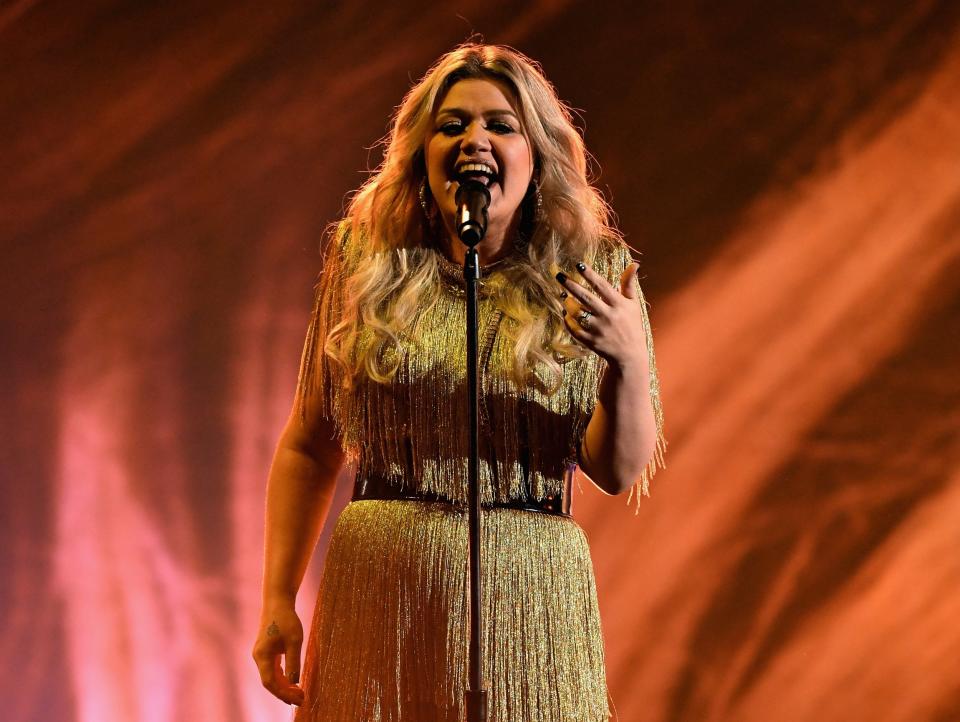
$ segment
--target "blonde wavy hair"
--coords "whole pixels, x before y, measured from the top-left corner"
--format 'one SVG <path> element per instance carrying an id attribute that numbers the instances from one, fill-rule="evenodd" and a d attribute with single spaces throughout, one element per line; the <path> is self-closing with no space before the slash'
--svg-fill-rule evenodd
<path id="1" fill-rule="evenodd" d="M 511 264 L 489 289 L 497 307 L 504 312 L 503 329 L 514 348 L 510 377 L 519 388 L 532 384 L 549 393 L 560 387 L 563 360 L 585 356 L 587 350 L 572 340 L 563 322 L 564 311 L 554 276 L 557 270 L 572 268 L 581 258 L 591 263 L 598 253 L 609 252 L 622 240 L 605 199 L 591 183 L 589 157 L 568 107 L 563 103 L 537 63 L 511 47 L 464 43 L 441 57 L 406 95 L 392 119 L 382 164 L 349 201 L 344 220 L 333 234 L 353 233 L 363 246 L 363 262 L 348 270 L 339 320 L 329 330 L 323 353 L 344 370 L 349 385 L 363 374 L 380 383 L 388 382 L 398 370 L 398 354 L 391 354 L 419 308 L 432 306 L 440 291 L 438 254 L 442 246 L 420 205 L 419 190 L 425 178 L 424 141 L 433 124 L 433 116 L 450 87 L 462 79 L 491 79 L 503 83 L 512 91 L 525 136 L 533 151 L 535 174 L 542 198 L 542 211 L 534 223 L 533 194 L 529 193 L 523 204 L 524 219 Z M 372 334 L 372 343 L 358 347 L 359 334 L 365 326 Z"/>

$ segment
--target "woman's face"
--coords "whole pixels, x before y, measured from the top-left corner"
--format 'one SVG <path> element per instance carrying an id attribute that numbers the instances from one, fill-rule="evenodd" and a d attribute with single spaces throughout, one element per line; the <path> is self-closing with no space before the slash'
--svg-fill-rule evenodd
<path id="1" fill-rule="evenodd" d="M 456 82 L 449 90 L 438 108 L 425 140 L 424 152 L 429 186 L 450 236 L 455 237 L 456 194 L 459 184 L 457 180 L 463 167 L 478 163 L 484 165 L 491 175 L 487 181 L 491 197 L 488 213 L 487 239 L 493 243 L 502 242 L 519 220 L 519 207 L 528 189 L 533 173 L 533 158 L 512 94 L 507 86 L 499 82 L 485 79 L 467 79 Z"/>

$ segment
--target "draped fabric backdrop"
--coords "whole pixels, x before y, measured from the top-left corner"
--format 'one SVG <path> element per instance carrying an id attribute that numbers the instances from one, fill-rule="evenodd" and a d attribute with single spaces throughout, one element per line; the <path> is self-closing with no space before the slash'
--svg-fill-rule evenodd
<path id="1" fill-rule="evenodd" d="M 11 2 L 0 5 L 0 372 L 4 401 L 0 408 L 1 715 L 8 722 L 286 721 L 290 710 L 263 690 L 250 656 L 258 615 L 265 479 L 274 444 L 290 407 L 323 229 L 381 157 L 375 143 L 407 87 L 442 53 L 475 31 L 536 57 L 578 116 L 622 226 L 640 257 L 662 376 L 669 463 L 639 513 L 585 485 L 573 506 L 591 541 L 602 608 L 612 699 L 623 722 L 811 721 L 932 722 L 960 719 L 960 72 L 960 4 L 950 0 L 814 2 L 461 2 L 446 4 L 350 2 Z M 322 562 L 325 535 L 297 603 L 308 624 Z M 350 491 L 342 478 L 334 515 Z"/>

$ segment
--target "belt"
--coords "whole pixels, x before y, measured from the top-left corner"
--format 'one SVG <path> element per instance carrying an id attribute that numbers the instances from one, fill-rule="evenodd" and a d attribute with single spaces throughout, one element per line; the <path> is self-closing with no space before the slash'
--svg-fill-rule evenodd
<path id="1" fill-rule="evenodd" d="M 464 510 L 468 507 L 438 493 L 402 488 L 397 482 L 376 474 L 368 474 L 362 477 L 358 474 L 355 480 L 352 501 L 371 500 L 405 500 L 446 504 L 456 509 Z M 482 509 L 504 508 L 535 512 L 567 517 L 571 517 L 571 489 L 569 480 L 562 493 L 541 499 L 529 497 L 504 501 L 485 502 L 481 504 Z"/>

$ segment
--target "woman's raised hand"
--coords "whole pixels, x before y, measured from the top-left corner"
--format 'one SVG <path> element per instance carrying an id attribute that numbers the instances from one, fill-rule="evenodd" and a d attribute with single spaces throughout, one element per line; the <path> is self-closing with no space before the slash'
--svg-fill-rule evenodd
<path id="1" fill-rule="evenodd" d="M 602 276 L 583 263 L 577 263 L 577 269 L 591 287 L 592 291 L 572 280 L 561 272 L 557 274 L 557 279 L 569 294 L 564 301 L 565 312 L 564 321 L 571 334 L 585 346 L 621 369 L 631 365 L 643 369 L 648 369 L 648 355 L 642 308 L 639 303 L 634 281 L 640 265 L 634 262 L 625 269 L 620 279 L 620 288 L 616 289 Z"/>
<path id="2" fill-rule="evenodd" d="M 304 690 L 298 685 L 300 670 L 300 655 L 303 638 L 303 628 L 300 620 L 296 613 L 294 603 L 290 601 L 276 604 L 265 604 L 262 613 L 257 637 L 251 654 L 257 665 L 263 686 L 274 695 L 288 704 L 301 705 L 304 700 Z M 282 667 L 280 660 L 282 654 L 285 662 Z"/>

